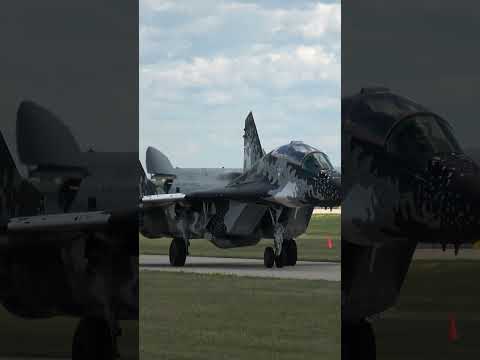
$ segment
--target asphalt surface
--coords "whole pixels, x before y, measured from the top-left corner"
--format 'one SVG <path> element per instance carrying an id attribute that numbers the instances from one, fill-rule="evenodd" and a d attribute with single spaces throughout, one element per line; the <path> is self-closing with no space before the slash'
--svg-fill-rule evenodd
<path id="1" fill-rule="evenodd" d="M 335 281 L 340 281 L 341 275 L 341 267 L 340 263 L 326 262 L 314 262 L 300 261 L 294 266 L 268 269 L 264 267 L 263 260 L 257 259 L 224 258 L 206 257 L 187 257 L 187 261 L 184 267 L 170 267 L 168 255 L 140 255 L 140 270 L 151 271 L 186 272 L 191 273 L 232 275 L 254 277 L 289 279 L 322 280 Z"/>

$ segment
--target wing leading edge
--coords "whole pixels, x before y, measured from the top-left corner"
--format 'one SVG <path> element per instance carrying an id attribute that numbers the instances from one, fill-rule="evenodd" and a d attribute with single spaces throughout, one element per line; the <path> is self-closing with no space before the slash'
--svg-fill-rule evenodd
<path id="1" fill-rule="evenodd" d="M 11 218 L 7 226 L 7 232 L 22 232 L 45 231 L 78 231 L 99 229 L 110 225 L 112 214 L 102 211 L 95 211 L 97 212 L 68 213 L 23 217 Z"/>

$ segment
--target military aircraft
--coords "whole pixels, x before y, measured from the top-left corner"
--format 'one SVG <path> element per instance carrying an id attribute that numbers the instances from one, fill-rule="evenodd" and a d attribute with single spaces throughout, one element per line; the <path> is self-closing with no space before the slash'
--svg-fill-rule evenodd
<path id="1" fill-rule="evenodd" d="M 171 266 L 184 266 L 191 239 L 206 238 L 219 248 L 231 248 L 256 244 L 263 238 L 273 238 L 275 247 L 266 247 L 264 254 L 264 263 L 266 267 L 295 265 L 297 260 L 297 248 L 295 238 L 305 232 L 315 206 L 326 207 L 334 207 L 339 205 L 341 200 L 341 179 L 324 153 L 302 142 L 293 141 L 266 154 L 261 146 L 253 116 L 250 112 L 245 121 L 244 146 L 244 171 L 238 176 L 233 176 L 231 170 L 221 174 L 212 172 L 212 176 L 217 178 L 213 183 L 190 187 L 186 192 L 175 192 L 174 186 L 167 186 L 163 194 L 149 195 L 142 197 L 143 213 L 141 231 L 147 237 L 153 238 L 164 236 L 173 237 L 169 252 Z M 150 167 L 148 172 L 154 171 L 157 184 L 164 178 L 164 183 L 172 184 L 181 174 L 169 164 L 164 155 L 158 152 L 151 151 L 149 157 L 158 155 L 158 161 L 150 159 L 150 163 L 156 163 L 156 167 Z M 224 182 L 221 186 L 217 182 Z"/>
<path id="2" fill-rule="evenodd" d="M 17 146 L 20 160 L 26 167 L 27 176 L 21 175 L 4 139 L 0 133 L 0 226 L 0 277 L 2 281 L 0 292 L 0 303 L 11 313 L 28 318 L 44 318 L 61 315 L 73 316 L 81 318 L 74 336 L 72 350 L 72 359 L 114 359 L 117 353 L 117 338 L 121 332 L 119 320 L 138 320 L 138 206 L 142 174 L 137 153 L 110 153 L 82 152 L 69 130 L 53 113 L 30 101 L 20 103 L 17 115 Z"/>
<path id="3" fill-rule="evenodd" d="M 439 242 L 445 250 L 447 243 L 453 243 L 456 254 L 462 242 L 472 241 L 478 233 L 480 194 L 480 169 L 461 149 L 448 122 L 423 106 L 407 98 L 395 94 L 384 88 L 364 88 L 357 94 L 342 99 L 342 166 L 344 195 L 342 213 L 342 359 L 374 359 L 376 355 L 375 338 L 370 321 L 376 316 L 394 305 L 409 267 L 414 250 L 419 242 Z"/>

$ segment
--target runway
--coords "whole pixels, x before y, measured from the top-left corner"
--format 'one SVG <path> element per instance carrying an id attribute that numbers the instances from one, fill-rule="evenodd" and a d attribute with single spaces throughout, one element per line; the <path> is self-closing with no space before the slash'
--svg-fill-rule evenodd
<path id="1" fill-rule="evenodd" d="M 279 268 L 268 269 L 264 267 L 263 260 L 257 259 L 224 258 L 206 257 L 188 257 L 184 267 L 170 267 L 168 255 L 140 255 L 140 270 L 147 271 L 183 272 L 205 274 L 217 274 L 256 277 L 287 279 L 321 280 L 334 281 L 340 281 L 341 277 L 341 267 L 340 263 L 328 262 L 316 262 L 298 261 L 295 267 L 290 266 Z"/>

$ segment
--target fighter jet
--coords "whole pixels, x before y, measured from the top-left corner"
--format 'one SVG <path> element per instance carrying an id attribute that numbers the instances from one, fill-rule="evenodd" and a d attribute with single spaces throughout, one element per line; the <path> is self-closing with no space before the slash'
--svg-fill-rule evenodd
<path id="1" fill-rule="evenodd" d="M 472 241 L 478 233 L 480 209 L 480 169 L 461 149 L 448 122 L 418 103 L 393 93 L 385 88 L 365 88 L 355 95 L 342 99 L 342 165 L 344 196 L 342 213 L 342 359 L 375 359 L 375 339 L 370 320 L 394 305 L 409 267 L 414 250 L 419 242 L 438 242 L 445 248 L 448 243 L 452 243 L 457 253 L 462 242 Z"/>
<path id="2" fill-rule="evenodd" d="M 11 313 L 28 318 L 44 318 L 63 315 L 81 318 L 74 336 L 72 350 L 72 359 L 114 359 L 117 353 L 117 338 L 120 332 L 119 320 L 138 320 L 138 216 L 139 186 L 145 182 L 136 153 L 111 153 L 81 152 L 70 130 L 51 112 L 29 101 L 20 103 L 17 115 L 17 146 L 20 160 L 26 168 L 26 176 L 21 175 L 4 139 L 0 133 L 0 226 L 0 277 L 2 281 L 0 292 L 0 303 Z"/>
<path id="3" fill-rule="evenodd" d="M 295 238 L 305 232 L 315 206 L 324 207 L 337 207 L 341 200 L 341 181 L 339 173 L 335 171 L 326 154 L 311 146 L 299 141 L 293 141 L 266 154 L 261 145 L 252 114 L 250 112 L 245 121 L 244 138 L 244 165 L 242 174 L 230 180 L 226 177 L 216 180 L 213 187 L 203 184 L 184 192 L 176 192 L 176 188 L 170 185 L 163 194 L 147 195 L 142 198 L 143 212 L 141 231 L 147 237 L 154 238 L 164 236 L 173 238 L 169 252 L 171 266 L 184 266 L 191 239 L 207 238 L 219 248 L 232 248 L 257 244 L 263 238 L 273 239 L 275 243 L 264 250 L 264 263 L 267 268 L 297 264 L 297 247 Z M 167 183 L 180 175 L 167 163 L 165 155 L 158 156 L 156 181 L 163 177 Z M 218 186 L 218 181 L 224 181 L 223 186 Z"/>

